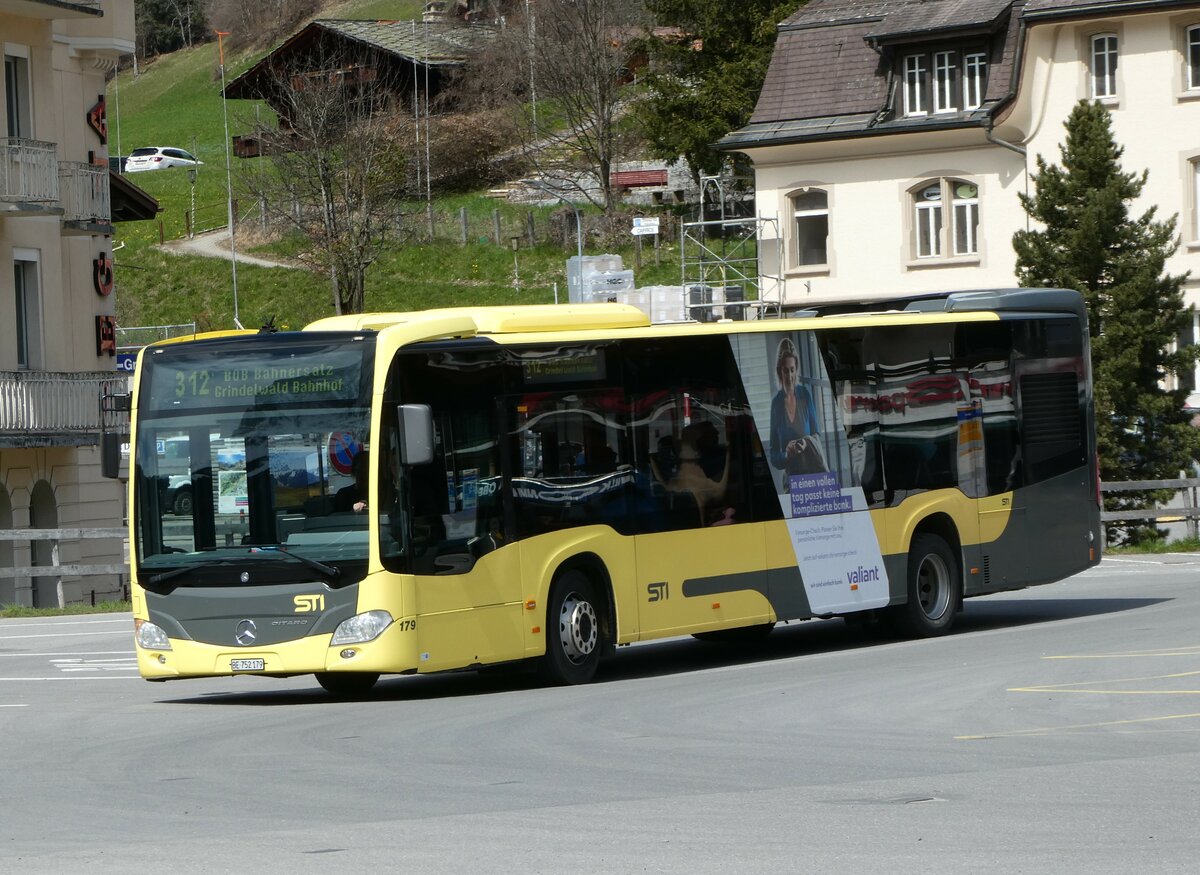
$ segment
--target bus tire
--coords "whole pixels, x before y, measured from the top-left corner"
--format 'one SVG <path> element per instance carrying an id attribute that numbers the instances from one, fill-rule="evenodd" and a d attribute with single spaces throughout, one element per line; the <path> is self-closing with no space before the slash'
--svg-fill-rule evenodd
<path id="1" fill-rule="evenodd" d="M 380 676 L 378 673 L 355 672 L 317 672 L 315 677 L 320 686 L 329 693 L 340 698 L 358 698 L 364 696 L 374 687 Z"/>
<path id="2" fill-rule="evenodd" d="M 547 633 L 546 652 L 542 664 L 543 675 L 554 684 L 571 685 L 587 683 L 594 677 L 600 658 L 602 647 L 600 618 L 601 610 L 597 598 L 595 585 L 589 576 L 579 569 L 569 569 L 558 576 L 551 589 L 546 626 Z"/>
<path id="3" fill-rule="evenodd" d="M 896 631 L 909 637 L 924 638 L 946 634 L 952 627 L 961 598 L 961 563 L 953 550 L 940 536 L 927 532 L 922 532 L 915 535 L 910 546 L 908 560 L 907 602 L 890 608 L 890 618 Z"/>

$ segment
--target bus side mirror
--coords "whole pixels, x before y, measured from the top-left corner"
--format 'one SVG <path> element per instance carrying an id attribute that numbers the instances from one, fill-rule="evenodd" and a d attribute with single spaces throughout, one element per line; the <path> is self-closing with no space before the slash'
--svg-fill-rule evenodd
<path id="1" fill-rule="evenodd" d="M 434 437 L 432 411 L 428 404 L 405 404 L 397 406 L 397 419 L 401 441 L 400 450 L 402 463 L 406 465 L 420 465 L 432 462 L 434 454 Z"/>

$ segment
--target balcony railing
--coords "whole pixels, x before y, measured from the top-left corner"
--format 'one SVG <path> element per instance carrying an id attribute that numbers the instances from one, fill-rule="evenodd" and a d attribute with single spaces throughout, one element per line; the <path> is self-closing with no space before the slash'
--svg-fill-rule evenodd
<path id="1" fill-rule="evenodd" d="M 55 444 L 54 437 L 69 438 L 87 434 L 95 437 L 101 430 L 128 432 L 128 413 L 118 411 L 101 413 L 101 395 L 127 393 L 131 376 L 111 371 L 95 372 L 0 371 L 0 440 L 11 447 L 14 438 L 23 438 L 36 445 Z M 76 439 L 64 443 L 79 443 Z"/>
<path id="2" fill-rule="evenodd" d="M 59 199 L 59 183 L 56 158 L 56 147 L 54 143 L 17 138 L 0 138 L 0 203 L 55 205 Z"/>
<path id="3" fill-rule="evenodd" d="M 101 11 L 101 0 L 0 0 L 0 13 L 14 13 L 23 17 L 51 20 L 77 18 L 87 16 L 94 16 Z"/>
<path id="4" fill-rule="evenodd" d="M 58 162 L 58 176 L 64 222 L 86 225 L 109 225 L 111 220 L 111 206 L 108 167 L 84 162 L 64 162 Z"/>

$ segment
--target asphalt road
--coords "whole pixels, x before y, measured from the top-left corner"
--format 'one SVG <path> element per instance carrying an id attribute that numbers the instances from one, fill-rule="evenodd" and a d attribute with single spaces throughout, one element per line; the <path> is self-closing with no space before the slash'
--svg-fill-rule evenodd
<path id="1" fill-rule="evenodd" d="M 310 679 L 242 678 L 154 685 L 135 678 L 129 619 L 123 615 L 0 621 L 0 872 L 460 872 L 1192 873 L 1200 866 L 1200 556 L 1108 558 L 1098 569 L 1059 584 L 970 602 L 954 636 L 917 642 L 874 639 L 837 621 L 815 621 L 778 628 L 763 650 L 749 654 L 686 639 L 625 648 L 588 688 L 542 688 L 526 675 L 493 673 L 386 679 L 369 702 L 341 703 L 328 699 Z"/>

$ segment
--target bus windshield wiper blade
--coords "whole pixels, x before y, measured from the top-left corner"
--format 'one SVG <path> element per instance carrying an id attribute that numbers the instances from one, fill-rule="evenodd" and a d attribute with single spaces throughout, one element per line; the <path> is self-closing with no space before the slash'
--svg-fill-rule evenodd
<path id="1" fill-rule="evenodd" d="M 254 548 L 261 552 L 277 552 L 282 553 L 323 574 L 331 580 L 336 580 L 341 574 L 341 569 L 331 566 L 311 558 L 291 551 L 281 545 L 267 547 L 261 546 Z"/>
<path id="2" fill-rule="evenodd" d="M 145 581 L 146 585 L 153 586 L 181 576 L 189 571 L 193 570 L 194 566 L 182 566 L 153 575 Z"/>

